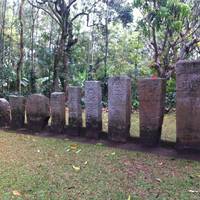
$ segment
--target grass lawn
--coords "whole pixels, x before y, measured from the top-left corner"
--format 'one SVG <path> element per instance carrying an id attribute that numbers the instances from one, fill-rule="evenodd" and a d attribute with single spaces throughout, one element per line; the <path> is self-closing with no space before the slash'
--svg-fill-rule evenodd
<path id="1" fill-rule="evenodd" d="M 166 141 L 175 142 L 176 140 L 176 116 L 174 112 L 166 115 L 165 115 L 163 123 L 161 139 Z M 138 137 L 139 137 L 139 114 L 138 112 L 134 112 L 131 116 L 131 125 L 130 132 L 131 136 Z M 102 115 L 103 121 L 103 131 L 107 132 L 108 130 L 108 114 L 107 112 L 103 112 L 103 117 Z M 85 114 L 83 111 L 83 117 L 82 115 L 83 121 L 83 125 L 85 128 Z M 68 114 L 66 111 L 66 119 L 68 119 Z M 67 123 L 68 125 L 68 120 Z"/>
<path id="2" fill-rule="evenodd" d="M 162 140 L 174 142 L 176 141 L 176 117 L 175 113 L 165 114 L 162 129 L 162 134 L 161 136 Z M 131 128 L 130 132 L 132 136 L 139 136 L 139 113 L 133 113 L 131 119 Z"/>
<path id="3" fill-rule="evenodd" d="M 135 200 L 139 199 L 143 200 L 159 199 L 196 200 L 200 200 L 200 163 L 196 161 L 184 160 L 152 154 L 124 150 L 104 146 L 100 143 L 94 144 L 90 144 L 78 143 L 68 139 L 44 138 L 35 136 L 18 134 L 11 132 L 0 131 L 0 200 L 7 200 L 13 199 L 60 200 Z"/>

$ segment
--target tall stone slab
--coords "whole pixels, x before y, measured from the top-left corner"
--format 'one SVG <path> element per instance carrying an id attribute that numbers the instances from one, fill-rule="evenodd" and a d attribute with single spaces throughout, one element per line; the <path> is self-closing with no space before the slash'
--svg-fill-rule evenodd
<path id="1" fill-rule="evenodd" d="M 109 78 L 108 83 L 108 136 L 110 140 L 118 142 L 126 142 L 128 138 L 130 135 L 130 125 L 131 105 L 131 80 L 129 77 L 125 76 L 117 76 L 119 77 L 115 77 Z"/>
<path id="2" fill-rule="evenodd" d="M 81 102 L 82 92 L 82 88 L 77 86 L 71 86 L 69 87 L 68 88 L 68 100 L 69 118 L 69 134 L 74 136 L 78 136 L 80 135 L 80 131 L 82 127 L 82 113 Z"/>
<path id="3" fill-rule="evenodd" d="M 177 140 L 177 149 L 185 149 L 200 150 L 200 60 L 197 61 L 181 61 L 177 63 L 176 68 L 176 110 Z"/>
<path id="4" fill-rule="evenodd" d="M 162 128 L 164 114 L 165 92 L 165 79 L 157 78 L 156 79 L 150 78 L 146 78 L 142 79 L 138 79 L 138 87 L 139 101 L 140 105 L 139 108 L 140 130 L 140 139 L 142 144 L 146 146 L 153 146 L 151 147 L 158 145 L 160 140 Z"/>
<path id="5" fill-rule="evenodd" d="M 41 94 L 31 94 L 27 99 L 26 104 L 26 108 L 27 124 L 29 129 L 35 131 L 39 131 L 43 129 L 48 125 L 48 121 L 50 117 L 50 109 L 49 98 Z"/>
<path id="6" fill-rule="evenodd" d="M 51 131 L 57 133 L 62 133 L 64 129 L 66 121 L 65 120 L 65 93 L 63 92 L 55 92 L 51 94 L 50 102 L 51 112 Z"/>
<path id="7" fill-rule="evenodd" d="M 10 106 L 9 102 L 5 99 L 4 98 L 0 98 L 0 127 L 5 127 L 10 125 Z"/>
<path id="8" fill-rule="evenodd" d="M 85 101 L 86 119 L 86 137 L 96 139 L 98 139 L 102 130 L 102 93 L 101 82 L 99 81 L 86 81 L 85 84 Z"/>
<path id="9" fill-rule="evenodd" d="M 24 127 L 25 119 L 25 98 L 22 96 L 11 95 L 9 96 L 9 100 L 11 111 L 11 127 L 14 128 L 19 129 L 17 128 L 22 128 Z"/>

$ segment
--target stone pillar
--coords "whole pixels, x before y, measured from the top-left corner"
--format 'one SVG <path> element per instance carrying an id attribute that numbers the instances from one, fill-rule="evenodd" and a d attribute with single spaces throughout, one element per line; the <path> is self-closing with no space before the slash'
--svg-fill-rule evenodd
<path id="1" fill-rule="evenodd" d="M 74 136 L 78 136 L 80 135 L 80 131 L 82 127 L 82 112 L 81 103 L 82 91 L 81 87 L 74 86 L 70 86 L 69 88 L 68 86 L 68 100 L 69 118 L 69 134 Z"/>
<path id="2" fill-rule="evenodd" d="M 19 96 L 11 95 L 9 97 L 9 101 L 11 109 L 11 127 L 14 128 L 19 129 L 17 128 L 22 128 L 24 127 L 25 119 L 25 98 L 23 96 Z"/>
<path id="3" fill-rule="evenodd" d="M 48 121 L 50 117 L 50 113 L 49 98 L 41 94 L 32 94 L 27 98 L 26 107 L 26 111 L 28 128 L 31 130 L 35 131 L 39 131 L 43 129 L 48 125 Z"/>
<path id="4" fill-rule="evenodd" d="M 55 92 L 51 94 L 50 104 L 51 110 L 51 130 L 54 132 L 58 133 L 62 133 L 64 129 L 65 125 L 65 93 L 61 92 Z"/>
<path id="5" fill-rule="evenodd" d="M 143 79 L 139 79 L 138 82 L 138 86 L 139 102 L 140 104 L 139 108 L 140 128 L 140 137 L 141 143 L 147 146 L 155 146 L 159 143 L 161 135 L 162 126 L 164 114 L 165 94 L 165 79 L 157 78 L 156 79 L 150 78 L 145 78 Z"/>
<path id="6" fill-rule="evenodd" d="M 176 109 L 177 141 L 177 149 L 185 149 L 200 150 L 200 60 L 196 61 L 179 61 L 176 66 Z"/>
<path id="7" fill-rule="evenodd" d="M 0 127 L 2 127 L 9 126 L 10 122 L 10 107 L 9 103 L 6 99 L 2 98 L 0 98 Z"/>
<path id="8" fill-rule="evenodd" d="M 86 137 L 96 139 L 98 139 L 102 130 L 102 95 L 101 82 L 99 81 L 86 81 L 85 84 L 85 101 L 86 119 Z"/>
<path id="9" fill-rule="evenodd" d="M 108 83 L 108 136 L 110 140 L 118 142 L 126 142 L 127 140 L 130 135 L 130 125 L 131 105 L 131 80 L 129 77 L 125 76 L 118 76 L 120 77 L 115 77 L 109 78 Z"/>

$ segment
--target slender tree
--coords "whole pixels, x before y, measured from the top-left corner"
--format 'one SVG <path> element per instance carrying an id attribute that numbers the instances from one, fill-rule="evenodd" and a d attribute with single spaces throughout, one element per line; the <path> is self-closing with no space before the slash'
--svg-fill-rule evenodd
<path id="1" fill-rule="evenodd" d="M 17 74 L 16 81 L 16 88 L 19 93 L 21 93 L 21 72 L 23 64 L 24 54 L 24 29 L 23 14 L 24 4 L 25 0 L 21 0 L 19 10 L 19 14 L 18 18 L 19 17 L 20 28 L 20 32 L 19 36 L 20 34 L 19 50 L 20 51 L 19 54 L 19 59 L 17 63 L 16 70 L 16 76 Z"/>
<path id="2" fill-rule="evenodd" d="M 35 59 L 34 42 L 35 40 L 35 27 L 36 19 L 38 16 L 38 10 L 39 12 L 38 8 L 35 12 L 35 9 L 32 5 L 31 7 L 31 22 L 32 20 L 31 29 L 31 62 L 30 79 L 30 89 L 31 93 L 35 93 L 37 91 L 36 84 L 36 76 Z"/>
<path id="3" fill-rule="evenodd" d="M 78 39 L 74 35 L 73 30 L 76 19 L 82 16 L 86 16 L 87 20 L 88 23 L 89 19 L 89 14 L 91 11 L 94 5 L 96 5 L 97 1 L 94 1 L 90 6 L 90 8 L 87 8 L 87 6 L 81 10 L 77 11 L 78 10 L 74 9 L 75 13 L 76 14 L 72 13 L 73 8 L 76 7 L 77 0 L 71 0 L 67 1 L 63 0 L 43 0 L 39 1 L 37 0 L 33 3 L 29 0 L 28 1 L 31 5 L 40 9 L 41 9 L 52 17 L 59 26 L 60 28 L 60 32 L 59 39 L 57 42 L 57 47 L 55 48 L 54 65 L 53 85 L 53 89 L 54 91 L 59 90 L 59 86 L 58 85 L 60 79 L 64 91 L 66 91 L 68 83 L 68 69 L 69 59 L 71 51 L 71 48 L 77 43 Z"/>
<path id="4" fill-rule="evenodd" d="M 1 15 L 0 31 L 0 66 L 2 67 L 4 63 L 4 54 L 5 38 L 5 26 L 6 22 L 5 19 L 7 7 L 7 0 L 3 0 L 0 5 L 1 7 L 2 12 Z"/>

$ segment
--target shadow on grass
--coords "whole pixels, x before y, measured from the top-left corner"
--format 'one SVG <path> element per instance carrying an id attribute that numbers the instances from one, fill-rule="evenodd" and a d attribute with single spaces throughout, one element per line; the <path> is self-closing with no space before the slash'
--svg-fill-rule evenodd
<path id="1" fill-rule="evenodd" d="M 83 143 L 94 145 L 99 144 L 104 146 L 109 147 L 127 150 L 132 151 L 142 152 L 149 153 L 159 156 L 163 156 L 170 157 L 173 159 L 184 159 L 191 160 L 200 161 L 200 152 L 198 151 L 184 150 L 186 151 L 178 151 L 176 148 L 176 143 L 172 141 L 169 141 L 161 140 L 160 144 L 156 147 L 146 147 L 140 144 L 140 140 L 139 137 L 130 137 L 126 143 L 121 143 L 113 142 L 109 141 L 107 136 L 108 136 L 107 132 L 101 132 L 99 140 L 91 139 L 85 137 L 85 130 L 87 130 L 83 127 L 80 133 L 80 136 L 72 136 L 68 134 L 69 128 L 68 130 L 67 126 L 63 134 L 60 134 L 54 133 L 50 131 L 50 127 L 47 127 L 46 129 L 40 132 L 34 132 L 27 129 L 26 128 L 17 130 L 8 129 L 4 129 L 4 131 L 11 132 L 19 134 L 32 135 L 42 137 L 47 137 L 60 139 L 65 140 L 63 139 L 68 139 L 74 142 L 78 142 Z"/>

